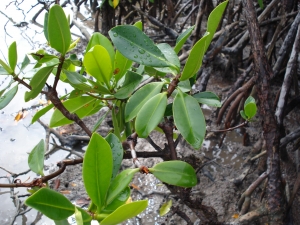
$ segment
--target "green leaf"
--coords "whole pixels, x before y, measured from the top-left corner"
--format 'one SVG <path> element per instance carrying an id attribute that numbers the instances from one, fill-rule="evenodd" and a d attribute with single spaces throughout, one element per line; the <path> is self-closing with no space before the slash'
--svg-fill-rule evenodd
<path id="1" fill-rule="evenodd" d="M 48 27 L 48 22 L 49 14 L 50 13 L 46 12 L 44 18 L 44 30 L 43 28 L 45 39 L 46 37 L 47 42 L 49 42 Z"/>
<path id="2" fill-rule="evenodd" d="M 98 121 L 94 124 L 94 126 L 92 130 L 92 133 L 96 132 L 99 127 L 110 111 L 108 110 L 105 114 L 100 117 Z"/>
<path id="3" fill-rule="evenodd" d="M 60 221 L 54 220 L 55 225 L 70 225 L 67 219 L 63 219 L 65 220 L 58 220 Z"/>
<path id="4" fill-rule="evenodd" d="M 242 110 L 240 111 L 240 115 L 241 115 L 243 119 L 248 120 L 247 116 L 245 114 L 244 110 Z"/>
<path id="5" fill-rule="evenodd" d="M 98 93 L 105 94 L 111 94 L 111 92 L 103 85 L 98 82 L 93 81 L 89 79 L 87 79 L 88 83 L 89 83 L 93 86 L 93 90 Z"/>
<path id="6" fill-rule="evenodd" d="M 197 183 L 197 179 L 195 171 L 191 165 L 185 162 L 181 161 L 173 160 L 175 161 L 169 161 L 163 162 L 156 164 L 153 168 L 149 168 L 149 171 L 157 178 L 163 182 L 173 185 L 179 186 L 182 187 L 192 187 L 196 185 Z"/>
<path id="7" fill-rule="evenodd" d="M 92 76 L 96 78 L 98 81 L 103 82 L 108 86 L 106 87 L 110 87 L 110 79 L 112 75 L 112 65 L 109 53 L 107 51 L 105 48 L 99 45 L 95 45 L 94 47 L 90 49 L 90 51 L 86 53 L 83 62 L 87 72 Z"/>
<path id="8" fill-rule="evenodd" d="M 174 50 L 176 53 L 177 54 L 178 54 L 184 44 L 191 34 L 195 26 L 193 26 L 189 28 L 184 32 L 179 35 L 176 41 L 176 46 L 175 44 Z"/>
<path id="9" fill-rule="evenodd" d="M 142 107 L 149 99 L 158 94 L 161 90 L 164 83 L 162 82 L 154 82 L 144 86 L 134 93 L 129 99 L 126 105 L 125 110 L 125 121 L 127 122 L 133 119 L 138 113 Z"/>
<path id="10" fill-rule="evenodd" d="M 8 58 L 10 66 L 10 67 L 14 72 L 17 62 L 17 57 L 18 59 L 17 50 L 16 42 L 15 41 L 9 46 L 8 51 Z"/>
<path id="11" fill-rule="evenodd" d="M 130 196 L 131 191 L 130 190 L 129 186 L 127 186 L 111 203 L 107 205 L 103 211 L 103 213 L 110 213 L 114 211 L 119 207 L 122 205 L 124 205 Z"/>
<path id="12" fill-rule="evenodd" d="M 90 225 L 91 223 L 92 217 L 83 209 L 79 207 L 75 207 L 75 217 L 77 225 L 81 224 L 84 225 Z M 77 218 L 76 216 L 77 213 Z M 81 222 L 78 222 L 79 221 Z"/>
<path id="13" fill-rule="evenodd" d="M 146 102 L 138 113 L 136 119 L 135 124 L 135 128 L 137 133 L 139 137 L 144 138 L 148 137 L 149 133 L 158 125 L 162 118 L 164 114 L 167 104 L 167 94 L 168 93 L 165 92 L 158 94 L 150 99 Z"/>
<path id="14" fill-rule="evenodd" d="M 116 81 L 119 81 L 124 75 L 131 66 L 132 65 L 132 61 L 123 56 L 117 49 L 114 62 L 114 76 Z"/>
<path id="15" fill-rule="evenodd" d="M 244 104 L 244 112 L 248 119 L 249 119 L 253 118 L 256 114 L 257 110 L 257 105 L 256 107 L 255 99 L 251 96 L 249 96 L 246 100 Z"/>
<path id="16" fill-rule="evenodd" d="M 155 67 L 155 69 L 161 72 L 168 73 L 173 73 L 171 74 L 176 75 L 179 73 L 180 69 L 180 63 L 179 59 L 177 55 L 173 49 L 169 44 L 165 43 L 161 43 L 156 46 L 161 50 L 161 51 L 164 55 L 167 60 L 175 66 L 176 67 Z"/>
<path id="17" fill-rule="evenodd" d="M 139 172 L 139 168 L 135 168 L 137 169 L 128 169 L 124 170 L 119 174 L 118 174 L 112 182 L 109 188 L 107 198 L 107 205 L 111 203 L 115 198 L 119 196 L 122 191 L 128 186 L 132 179 L 135 174 L 135 173 Z"/>
<path id="18" fill-rule="evenodd" d="M 48 39 L 50 46 L 56 50 L 63 55 L 68 51 L 71 41 L 71 36 L 69 24 L 65 14 L 61 6 L 60 6 L 56 4 L 51 7 L 49 11 L 48 22 Z"/>
<path id="19" fill-rule="evenodd" d="M 224 10 L 225 10 L 228 3 L 228 0 L 221 3 L 210 13 L 207 23 L 207 31 L 209 34 L 207 39 L 205 40 L 207 41 L 204 52 L 206 52 L 207 48 L 208 48 L 219 25 L 221 19 L 223 15 Z"/>
<path id="20" fill-rule="evenodd" d="M 122 86 L 114 95 L 116 98 L 121 99 L 125 99 L 129 97 L 135 89 L 140 83 L 143 78 L 143 76 L 142 76 L 137 73 L 131 71 L 127 71 L 125 78 L 125 80 Z"/>
<path id="21" fill-rule="evenodd" d="M 153 67 L 151 67 L 145 66 L 145 74 L 146 72 L 149 76 L 160 77 L 164 77 L 166 76 L 166 72 L 161 72 L 157 70 Z"/>
<path id="22" fill-rule="evenodd" d="M 211 92 L 207 91 L 209 92 L 201 92 L 194 95 L 193 96 L 199 103 L 209 105 L 207 106 L 217 107 L 221 107 L 221 103 L 218 96 L 215 93 Z"/>
<path id="23" fill-rule="evenodd" d="M 39 211 L 51 219 L 56 220 L 62 220 L 67 218 L 72 215 L 75 211 L 75 207 L 66 197 L 61 194 L 54 191 L 48 188 L 42 188 L 26 199 L 25 204 Z"/>
<path id="24" fill-rule="evenodd" d="M 96 45 L 100 45 L 106 49 L 110 57 L 111 61 L 111 65 L 113 65 L 115 56 L 115 53 L 114 48 L 108 38 L 101 34 L 102 33 L 96 32 L 94 32 L 86 48 L 86 52 L 87 52 L 93 47 Z"/>
<path id="25" fill-rule="evenodd" d="M 66 73 L 67 78 L 71 84 L 76 84 L 74 85 L 81 84 L 87 81 L 87 79 L 83 77 L 84 76 L 76 72 L 65 70 L 64 71 L 65 75 Z"/>
<path id="26" fill-rule="evenodd" d="M 32 89 L 31 91 L 25 93 L 25 100 L 26 102 L 30 100 L 35 98 L 42 90 L 46 82 L 54 67 L 52 66 L 48 66 L 50 67 L 44 67 L 37 71 L 30 81 L 30 85 Z"/>
<path id="27" fill-rule="evenodd" d="M 109 133 L 105 139 L 111 147 L 113 160 L 113 165 L 112 178 L 116 177 L 120 168 L 123 158 L 123 153 L 124 151 L 122 145 L 120 141 L 116 135 L 112 133 Z"/>
<path id="28" fill-rule="evenodd" d="M 185 81 L 180 81 L 178 84 L 178 88 L 183 92 L 189 92 L 191 89 L 191 85 L 189 80 L 183 80 Z"/>
<path id="29" fill-rule="evenodd" d="M 44 175 L 43 171 L 44 167 L 44 156 L 45 150 L 44 141 L 42 138 L 39 143 L 35 146 L 29 155 L 28 160 L 28 164 L 30 169 L 34 172 L 42 176 Z"/>
<path id="30" fill-rule="evenodd" d="M 18 90 L 18 85 L 15 86 L 8 91 L 2 96 L 0 98 L 0 110 L 7 106 L 14 97 L 16 94 Z"/>
<path id="31" fill-rule="evenodd" d="M 172 206 L 172 200 L 169 200 L 169 201 L 163 204 L 160 209 L 159 215 L 162 216 L 166 215 L 170 210 L 170 209 Z"/>
<path id="32" fill-rule="evenodd" d="M 30 62 L 30 60 L 26 54 L 21 65 L 21 67 L 20 72 L 24 70 L 29 64 Z"/>
<path id="33" fill-rule="evenodd" d="M 8 74 L 13 74 L 14 71 L 3 61 L 0 59 L 0 63 L 4 70 L 6 70 Z"/>
<path id="34" fill-rule="evenodd" d="M 265 8 L 264 7 L 264 5 L 263 0 L 258 0 L 258 3 L 261 9 Z"/>
<path id="35" fill-rule="evenodd" d="M 198 41 L 197 42 L 192 48 L 185 65 L 181 76 L 180 79 L 182 81 L 186 80 L 193 76 L 194 76 L 195 72 L 196 74 L 200 68 L 202 64 L 202 60 L 205 53 L 207 43 L 207 39 L 209 35 L 209 34 L 207 31 L 204 36 Z"/>
<path id="36" fill-rule="evenodd" d="M 122 222 L 137 215 L 147 208 L 148 204 L 148 200 L 140 200 L 142 201 L 138 201 L 130 203 L 123 205 L 118 208 L 112 213 L 103 220 L 101 221 L 100 225 L 114 225 Z"/>
<path id="37" fill-rule="evenodd" d="M 1 65 L 0 68 L 0 75 L 8 75 L 9 74 Z"/>
<path id="38" fill-rule="evenodd" d="M 205 137 L 206 127 L 205 119 L 199 104 L 196 99 L 178 90 L 178 92 L 174 99 L 173 106 L 173 111 L 174 121 L 177 128 L 188 143 L 192 145 L 195 149 L 199 149 L 201 147 L 204 137 Z"/>
<path id="39" fill-rule="evenodd" d="M 93 134 L 89 143 L 84 157 L 83 166 L 83 179 L 86 190 L 93 203 L 98 206 L 98 212 L 105 206 L 105 202 L 107 193 L 109 187 L 112 174 L 113 164 L 113 159 L 111 149 L 109 145 L 106 140 L 97 133 L 93 133 Z"/>
<path id="40" fill-rule="evenodd" d="M 128 25 L 120 25 L 122 26 L 117 26 L 113 28 L 109 31 L 109 35 L 118 51 L 119 51 L 126 57 L 131 60 L 139 63 L 143 65 L 159 67 L 163 67 L 174 66 L 169 62 L 167 60 L 163 54 L 159 49 L 147 35 L 143 33 L 140 29 L 134 26 Z"/>
<path id="41" fill-rule="evenodd" d="M 64 102 L 63 104 L 70 113 L 76 113 L 79 118 L 82 118 L 86 116 L 91 115 L 96 112 L 102 107 L 101 102 L 101 101 L 94 98 L 90 96 L 78 96 L 80 97 L 70 99 Z M 65 117 L 58 109 L 55 109 L 51 118 L 50 123 L 50 127 L 54 127 L 61 126 L 67 124 L 73 123 L 75 121 L 72 121 L 66 118 Z"/>

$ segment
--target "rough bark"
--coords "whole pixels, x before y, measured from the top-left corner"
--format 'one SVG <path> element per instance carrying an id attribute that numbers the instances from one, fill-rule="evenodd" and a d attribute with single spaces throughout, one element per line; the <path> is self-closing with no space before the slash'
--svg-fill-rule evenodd
<path id="1" fill-rule="evenodd" d="M 270 91 L 270 79 L 273 75 L 271 67 L 268 62 L 262 40 L 256 13 L 252 0 L 243 0 L 245 19 L 246 17 L 250 37 L 250 41 L 253 54 L 254 66 L 254 74 L 257 78 L 257 87 L 259 102 L 260 113 L 262 117 L 263 132 L 263 136 L 266 142 L 266 147 L 268 159 L 268 185 L 266 205 L 268 212 L 269 225 L 277 225 L 284 224 L 284 218 L 285 206 L 283 198 L 283 193 L 280 168 L 279 143 L 279 134 L 271 103 L 272 99 Z"/>

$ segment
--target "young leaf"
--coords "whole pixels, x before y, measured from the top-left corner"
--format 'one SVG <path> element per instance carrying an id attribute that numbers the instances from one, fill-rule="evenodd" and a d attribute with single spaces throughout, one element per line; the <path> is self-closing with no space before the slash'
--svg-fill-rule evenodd
<path id="1" fill-rule="evenodd" d="M 249 96 L 246 100 L 244 104 L 244 113 L 247 117 L 249 119 L 253 118 L 256 114 L 257 110 L 257 105 L 256 107 L 255 99 L 251 96 Z"/>
<path id="2" fill-rule="evenodd" d="M 117 196 L 119 196 L 122 191 L 128 186 L 132 179 L 135 173 L 139 172 L 139 168 L 135 168 L 137 169 L 127 169 L 118 174 L 112 182 L 109 188 L 106 203 L 107 205 L 111 203 Z"/>
<path id="3" fill-rule="evenodd" d="M 176 41 L 176 46 L 175 44 L 174 50 L 176 53 L 177 55 L 188 38 L 191 34 L 195 26 L 191 26 L 193 27 L 188 28 L 186 31 L 179 35 Z"/>
<path id="4" fill-rule="evenodd" d="M 160 209 L 159 215 L 162 216 L 166 215 L 170 210 L 170 209 L 172 206 L 172 200 L 169 200 L 169 201 L 163 204 Z"/>
<path id="5" fill-rule="evenodd" d="M 82 225 L 90 225 L 91 223 L 92 217 L 86 212 L 87 211 L 79 207 L 75 207 L 75 217 L 77 225 L 79 225 L 78 221 L 82 222 Z M 77 221 L 77 218 L 79 219 Z M 77 213 L 77 217 L 76 216 Z"/>
<path id="6" fill-rule="evenodd" d="M 196 185 L 197 183 L 197 179 L 195 171 L 191 165 L 185 162 L 176 160 L 174 161 L 169 161 L 163 162 L 156 164 L 153 168 L 149 168 L 149 171 L 157 178 L 163 182 L 173 185 L 179 186 L 182 187 L 192 187 Z"/>
<path id="7" fill-rule="evenodd" d="M 140 213 L 147 208 L 148 204 L 148 200 L 140 200 L 142 201 L 138 201 L 130 203 L 123 205 L 118 208 L 112 213 L 103 220 L 101 221 L 100 225 L 113 225 L 118 224 L 128 219 L 138 215 Z"/>
<path id="8" fill-rule="evenodd" d="M 16 94 L 18 90 L 18 85 L 15 86 L 8 91 L 2 96 L 0 98 L 0 110 L 7 106 L 14 97 Z"/>
<path id="9" fill-rule="evenodd" d="M 175 97 L 173 104 L 173 111 L 174 121 L 176 126 L 186 141 L 190 144 L 196 149 L 198 149 L 201 147 L 204 137 L 205 137 L 206 127 L 205 119 L 199 104 L 196 99 L 178 90 L 178 92 Z"/>
<path id="10" fill-rule="evenodd" d="M 139 111 L 146 102 L 151 98 L 159 93 L 160 93 L 162 87 L 164 83 L 162 82 L 154 82 L 144 86 L 141 88 L 130 97 L 126 105 L 125 110 L 125 121 L 127 122 L 133 119 L 137 115 Z"/>
<path id="11" fill-rule="evenodd" d="M 127 71 L 125 78 L 125 80 L 122 86 L 114 95 L 116 98 L 121 99 L 125 99 L 129 97 L 135 89 L 140 83 L 143 78 L 144 77 L 136 73 L 131 71 Z"/>
<path id="12" fill-rule="evenodd" d="M 3 61 L 0 59 L 0 64 L 3 68 L 6 72 L 7 71 L 8 74 L 13 74 L 14 71 Z"/>
<path id="13" fill-rule="evenodd" d="M 113 65 L 115 56 L 115 53 L 114 48 L 111 43 L 109 39 L 100 33 L 98 32 L 94 32 L 86 48 L 86 53 L 93 47 L 96 45 L 100 45 L 106 49 L 110 57 L 111 61 L 111 65 Z"/>
<path id="14" fill-rule="evenodd" d="M 243 119 L 248 120 L 247 116 L 245 114 L 244 110 L 242 110 L 240 111 L 240 115 L 241 115 Z"/>
<path id="15" fill-rule="evenodd" d="M 82 118 L 97 112 L 102 106 L 101 101 L 94 98 L 90 96 L 78 96 L 80 97 L 70 99 L 64 102 L 63 104 L 67 109 L 71 113 L 76 113 L 79 118 Z M 54 127 L 61 126 L 67 124 L 73 123 L 75 121 L 72 121 L 66 118 L 65 117 L 57 108 L 53 113 L 50 122 L 50 127 Z"/>
<path id="16" fill-rule="evenodd" d="M 18 59 L 17 50 L 16 42 L 15 41 L 9 46 L 8 51 L 8 58 L 10 66 L 10 67 L 14 72 L 17 62 L 17 57 Z"/>
<path id="17" fill-rule="evenodd" d="M 67 218 L 72 215 L 75 211 L 75 207 L 66 197 L 61 194 L 54 191 L 48 188 L 41 188 L 28 198 L 25 202 L 25 204 L 39 211 L 51 219 L 56 220 L 62 220 Z"/>
<path id="18" fill-rule="evenodd" d="M 45 150 L 44 141 L 42 138 L 39 143 L 35 146 L 29 155 L 28 160 L 28 164 L 30 169 L 34 172 L 42 176 L 45 174 L 43 174 L 44 164 L 44 156 Z"/>
<path id="19" fill-rule="evenodd" d="M 120 141 L 117 137 L 117 136 L 112 133 L 111 133 L 106 136 L 105 139 L 108 143 L 110 146 L 112 150 L 113 164 L 112 178 L 113 178 L 117 175 L 121 165 L 123 158 L 123 153 L 124 151 L 122 145 Z"/>
<path id="20" fill-rule="evenodd" d="M 109 53 L 107 51 L 105 48 L 99 45 L 95 45 L 94 47 L 90 49 L 90 51 L 86 53 L 83 62 L 87 72 L 98 80 L 98 81 L 103 82 L 108 86 L 106 87 L 110 87 L 110 79 L 112 75 L 112 65 Z"/>
<path id="21" fill-rule="evenodd" d="M 114 199 L 111 203 L 107 205 L 103 211 L 103 213 L 110 213 L 114 211 L 119 207 L 122 205 L 124 205 L 130 196 L 131 191 L 130 190 L 129 186 L 128 186 L 119 194 L 120 195 L 115 198 Z"/>
<path id="22" fill-rule="evenodd" d="M 105 204 L 106 197 L 107 193 L 109 187 L 112 174 L 113 165 L 113 161 L 111 149 L 109 145 L 106 140 L 97 133 L 93 133 L 93 134 L 89 143 L 84 157 L 83 166 L 83 179 L 84 185 L 88 194 L 92 201 L 99 208 L 96 210 L 100 211 Z"/>
<path id="23" fill-rule="evenodd" d="M 200 68 L 202 64 L 202 60 L 204 55 L 207 43 L 207 39 L 209 35 L 209 34 L 207 31 L 202 38 L 198 41 L 197 42 L 192 48 L 185 65 L 181 76 L 180 79 L 182 81 L 186 80 L 193 76 L 194 76 L 195 72 L 196 74 Z"/>
<path id="24" fill-rule="evenodd" d="M 50 46 L 55 49 L 60 53 L 64 56 L 65 54 L 69 48 L 71 41 L 71 36 L 69 24 L 65 14 L 61 6 L 60 6 L 56 4 L 51 7 L 49 11 L 48 22 L 48 37 Z"/>
<path id="25" fill-rule="evenodd" d="M 75 209 L 75 216 L 76 224 L 79 225 L 83 225 L 83 220 L 81 210 L 80 212 L 76 206 Z"/>
<path id="26" fill-rule="evenodd" d="M 143 65 L 159 67 L 163 67 L 174 66 L 169 62 L 167 60 L 163 54 L 150 38 L 139 29 L 137 27 L 129 25 L 123 25 L 121 26 L 117 26 L 113 28 L 109 31 L 109 35 L 118 51 L 119 51 L 126 57 L 131 60 L 139 63 Z"/>
<path id="27" fill-rule="evenodd" d="M 211 92 L 201 92 L 194 95 L 192 96 L 200 103 L 205 104 L 209 106 L 216 107 L 221 107 L 221 103 L 218 96 L 215 93 Z"/>
<path id="28" fill-rule="evenodd" d="M 158 94 L 153 97 L 146 102 L 138 113 L 136 119 L 135 124 L 135 128 L 137 133 L 139 137 L 144 138 L 148 137 L 149 133 L 158 125 L 162 118 L 164 114 L 167 104 L 167 94 L 168 93 L 165 92 Z"/>
<path id="29" fill-rule="evenodd" d="M 39 70 L 35 74 L 32 78 L 30 82 L 30 85 L 32 89 L 31 91 L 27 91 L 25 94 L 25 100 L 26 102 L 30 100 L 35 98 L 42 90 L 46 82 L 54 67 L 52 66 L 48 66 L 50 67 L 44 67 Z"/>

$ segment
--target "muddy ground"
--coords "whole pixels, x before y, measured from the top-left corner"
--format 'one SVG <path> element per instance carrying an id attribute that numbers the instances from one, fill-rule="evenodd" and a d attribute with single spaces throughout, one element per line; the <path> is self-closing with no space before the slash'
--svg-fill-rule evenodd
<path id="1" fill-rule="evenodd" d="M 213 207 L 217 213 L 218 220 L 224 224 L 229 224 L 235 220 L 235 216 L 239 213 L 237 204 L 241 195 L 259 176 L 257 169 L 260 159 L 258 159 L 251 164 L 245 162 L 251 151 L 255 142 L 261 137 L 261 123 L 259 114 L 256 116 L 255 121 L 250 123 L 245 129 L 239 129 L 228 133 L 221 147 L 218 144 L 221 138 L 220 134 L 211 135 L 210 130 L 217 130 L 223 127 L 215 124 L 217 108 L 208 109 L 204 106 L 204 111 L 206 119 L 209 137 L 205 139 L 203 146 L 200 150 L 193 150 L 186 142 L 181 141 L 177 148 L 178 156 L 183 157 L 194 155 L 199 161 L 198 165 L 202 165 L 210 160 L 214 159 L 213 162 L 207 164 L 197 174 L 199 182 L 192 190 L 192 195 L 202 199 L 202 204 Z M 138 217 L 128 220 L 125 224 L 186 224 L 186 221 L 171 210 L 169 213 L 161 217 L 159 215 L 159 210 L 162 204 L 171 199 L 175 209 L 185 212 L 194 224 L 199 224 L 200 220 L 196 216 L 192 210 L 187 207 L 183 202 L 174 195 L 172 195 L 165 185 L 151 175 L 137 174 L 132 181 L 132 200 L 145 199 L 149 199 L 149 206 L 145 212 L 141 213 Z M 71 167 L 67 167 L 66 171 L 59 177 L 61 184 L 59 188 L 70 200 L 83 207 L 87 206 L 89 202 L 88 197 L 85 193 L 81 174 L 82 165 L 79 165 Z M 215 73 L 210 80 L 207 90 L 215 92 L 220 96 L 226 96 L 226 93 L 234 82 L 234 78 L 225 77 Z M 288 161 L 282 164 L 282 172 L 289 185 L 289 190 L 292 191 L 296 176 L 294 152 L 289 151 L 292 146 L 288 147 L 289 157 Z M 300 114 L 296 112 L 292 112 L 286 121 L 287 125 L 287 134 L 292 131 L 300 125 Z M 264 184 L 261 184 L 254 192 L 251 198 L 251 211 L 260 205 L 260 198 L 263 192 Z M 298 193 L 292 208 L 294 224 L 300 224 L 299 215 L 299 210 L 300 194 Z M 138 139 L 137 151 L 156 151 L 146 140 Z M 156 143 L 163 148 L 166 141 L 163 135 L 157 132 L 152 132 L 151 137 Z M 109 116 L 97 131 L 104 136 L 109 132 L 111 123 Z M 108 109 L 102 109 L 101 112 L 85 120 L 89 127 L 93 127 L 95 122 Z M 77 125 L 70 125 L 62 128 L 68 134 L 83 134 Z M 146 159 L 140 159 L 141 163 L 150 167 L 163 160 L 159 158 L 148 158 Z M 122 169 L 133 167 L 131 160 L 123 160 Z M 233 181 L 246 171 L 247 175 L 242 182 L 235 182 Z M 265 224 L 266 220 L 263 218 L 248 224 Z M 246 146 L 243 143 L 244 133 L 247 135 Z"/>

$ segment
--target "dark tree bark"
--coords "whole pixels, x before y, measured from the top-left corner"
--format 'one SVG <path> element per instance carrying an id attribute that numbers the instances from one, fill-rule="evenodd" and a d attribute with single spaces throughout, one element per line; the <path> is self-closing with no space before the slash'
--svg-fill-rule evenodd
<path id="1" fill-rule="evenodd" d="M 261 117 L 262 115 L 263 135 L 265 140 L 268 159 L 267 165 L 268 167 L 268 186 L 266 207 L 268 211 L 269 223 L 271 225 L 277 225 L 284 224 L 285 205 L 283 197 L 283 192 L 280 168 L 279 141 L 279 132 L 276 121 L 274 116 L 274 112 L 271 101 L 273 100 L 270 91 L 270 80 L 273 74 L 270 64 L 268 62 L 262 40 L 257 18 L 252 0 L 243 0 L 245 19 L 246 17 L 250 38 L 251 46 L 253 54 L 254 64 L 254 74 L 257 78 L 257 87 L 259 102 Z"/>

